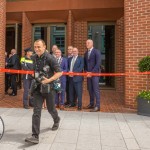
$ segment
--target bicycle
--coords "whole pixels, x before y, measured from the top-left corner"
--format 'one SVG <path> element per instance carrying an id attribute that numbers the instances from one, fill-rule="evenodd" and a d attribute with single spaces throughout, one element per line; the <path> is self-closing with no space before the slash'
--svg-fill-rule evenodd
<path id="1" fill-rule="evenodd" d="M 1 116 L 0 117 L 0 140 L 1 140 L 4 134 L 4 128 L 5 130 L 4 123 L 4 122 Z"/>

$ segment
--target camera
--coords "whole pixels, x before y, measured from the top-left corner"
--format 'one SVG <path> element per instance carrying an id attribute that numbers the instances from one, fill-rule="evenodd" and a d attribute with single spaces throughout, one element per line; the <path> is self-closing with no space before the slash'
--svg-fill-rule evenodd
<path id="1" fill-rule="evenodd" d="M 48 78 L 50 76 L 48 75 L 50 67 L 46 65 L 46 66 L 43 67 L 43 71 L 35 71 L 34 75 L 34 79 L 32 81 L 29 93 L 31 97 L 36 90 L 39 85 L 40 87 L 40 92 L 43 93 L 50 93 L 51 87 L 51 85 L 49 84 L 44 84 L 40 83 L 44 80 L 44 77 Z"/>
<path id="2" fill-rule="evenodd" d="M 44 78 L 44 77 L 48 78 L 48 75 L 50 67 L 47 65 L 43 67 L 43 71 L 35 71 L 35 75 L 34 76 L 36 81 L 40 83 L 41 83 Z"/>

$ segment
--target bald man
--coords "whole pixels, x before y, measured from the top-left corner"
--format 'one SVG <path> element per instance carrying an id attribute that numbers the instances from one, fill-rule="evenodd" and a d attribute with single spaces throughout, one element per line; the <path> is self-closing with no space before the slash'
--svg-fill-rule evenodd
<path id="1" fill-rule="evenodd" d="M 101 59 L 100 50 L 95 49 L 93 46 L 93 41 L 90 39 L 89 38 L 86 42 L 87 51 L 85 53 L 84 58 L 85 68 L 84 68 L 87 73 L 88 71 L 89 75 L 87 77 L 87 84 L 90 98 L 90 102 L 88 106 L 87 105 L 87 109 L 92 109 L 91 112 L 96 112 L 100 110 L 100 98 L 99 81 L 99 76 L 91 76 L 90 73 L 99 73 L 100 71 L 100 65 Z M 94 99 L 96 99 L 96 103 L 95 104 Z"/>
<path id="2" fill-rule="evenodd" d="M 8 62 L 7 65 L 8 68 L 16 70 L 20 69 L 20 61 L 18 56 L 17 53 L 16 49 L 12 49 L 11 51 L 11 55 L 13 56 L 10 57 Z M 17 74 L 13 73 L 11 75 L 11 79 L 12 93 L 8 95 L 12 96 L 16 96 L 17 94 Z"/>

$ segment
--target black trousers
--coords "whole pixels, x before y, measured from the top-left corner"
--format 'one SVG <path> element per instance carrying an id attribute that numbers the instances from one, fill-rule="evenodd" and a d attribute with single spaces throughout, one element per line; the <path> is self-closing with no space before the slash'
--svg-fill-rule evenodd
<path id="1" fill-rule="evenodd" d="M 12 93 L 13 93 L 17 95 L 17 74 L 11 74 L 11 79 Z"/>
<path id="2" fill-rule="evenodd" d="M 41 93 L 37 91 L 33 94 L 34 102 L 34 107 L 32 119 L 32 131 L 33 135 L 37 136 L 38 138 L 40 131 L 40 125 L 41 115 L 42 105 L 44 101 L 45 98 L 46 100 L 46 102 L 48 111 L 51 115 L 55 123 L 56 122 L 57 122 L 59 118 L 58 117 L 58 113 L 55 107 L 55 96 L 56 92 L 53 90 L 52 89 L 51 93 L 47 94 L 41 94 Z"/>
<path id="3" fill-rule="evenodd" d="M 70 104 L 69 91 L 69 78 L 67 76 L 66 87 L 66 101 L 69 105 Z"/>
<path id="4" fill-rule="evenodd" d="M 5 92 L 8 92 L 9 87 L 10 89 L 11 83 L 11 78 L 10 74 L 7 74 L 6 72 L 5 77 Z"/>

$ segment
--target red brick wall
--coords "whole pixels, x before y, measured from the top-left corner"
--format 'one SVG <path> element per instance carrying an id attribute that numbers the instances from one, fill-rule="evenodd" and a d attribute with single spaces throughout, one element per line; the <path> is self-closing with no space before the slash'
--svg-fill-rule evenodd
<path id="1" fill-rule="evenodd" d="M 85 53 L 86 49 L 86 45 L 87 35 L 88 29 L 87 22 L 83 21 L 76 21 L 74 24 L 74 46 L 78 48 L 79 50 L 79 54 L 82 55 Z"/>
<path id="2" fill-rule="evenodd" d="M 124 1 L 125 23 L 125 71 L 128 72 L 134 72 L 138 71 L 138 66 L 137 66 L 139 61 L 143 56 L 150 55 L 150 0 L 126 0 Z M 136 97 L 139 91 L 145 89 L 146 89 L 146 84 L 147 78 L 144 74 L 144 76 L 134 76 L 126 77 L 125 80 L 125 103 L 127 107 L 137 108 L 136 107 Z"/>
<path id="3" fill-rule="evenodd" d="M 83 21 L 76 21 L 74 24 L 74 46 L 78 48 L 79 50 L 79 55 L 83 56 L 86 50 L 86 44 L 88 28 L 87 22 Z M 87 90 L 87 81 L 85 76 L 84 78 L 84 83 L 83 90 Z"/>
<path id="4" fill-rule="evenodd" d="M 32 26 L 29 20 L 26 15 L 27 14 L 23 12 L 22 17 L 22 56 L 24 53 L 23 49 L 24 51 L 24 49 L 32 46 L 31 44 L 32 40 Z"/>
<path id="5" fill-rule="evenodd" d="M 6 1 L 4 0 L 0 0 L 0 55 L 1 53 L 0 58 L 0 68 L 5 68 L 5 32 L 6 16 Z M 4 96 L 4 92 L 5 86 L 4 81 L 5 73 L 0 73 L 0 86 L 1 84 L 0 93 L 0 99 Z"/>
<path id="6" fill-rule="evenodd" d="M 67 23 L 67 46 L 72 45 L 73 45 L 74 35 L 74 18 L 70 9 L 69 11 Z"/>
<path id="7" fill-rule="evenodd" d="M 125 68 L 124 67 L 125 62 L 124 61 L 124 53 L 125 55 L 124 50 L 124 17 L 121 17 L 118 21 L 117 19 L 116 26 L 116 56 L 115 54 L 116 60 L 116 69 L 115 69 L 116 71 L 114 72 L 120 73 L 122 72 L 123 73 Z M 119 92 L 123 93 L 124 91 L 124 77 L 116 77 L 116 88 L 117 92 Z"/>

